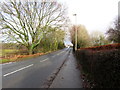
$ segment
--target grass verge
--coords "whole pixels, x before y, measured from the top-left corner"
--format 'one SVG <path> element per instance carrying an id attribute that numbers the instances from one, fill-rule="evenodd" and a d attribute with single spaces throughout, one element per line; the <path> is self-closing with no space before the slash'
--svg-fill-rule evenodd
<path id="1" fill-rule="evenodd" d="M 45 53 L 38 53 L 31 55 L 18 55 L 14 57 L 10 58 L 4 58 L 0 60 L 0 64 L 11 62 L 14 62 L 26 60 L 37 57 L 43 55 L 45 55 L 49 53 L 57 51 L 57 50 L 53 51 L 49 51 Z"/>

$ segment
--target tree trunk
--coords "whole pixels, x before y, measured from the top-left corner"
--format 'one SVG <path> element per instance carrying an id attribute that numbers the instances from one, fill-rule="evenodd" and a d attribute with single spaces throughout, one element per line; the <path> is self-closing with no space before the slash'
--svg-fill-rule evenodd
<path id="1" fill-rule="evenodd" d="M 29 55 L 33 54 L 33 49 L 29 49 L 29 52 L 28 50 Z"/>
<path id="2" fill-rule="evenodd" d="M 30 46 L 28 48 L 28 53 L 29 55 L 33 54 L 33 48 L 34 47 Z"/>

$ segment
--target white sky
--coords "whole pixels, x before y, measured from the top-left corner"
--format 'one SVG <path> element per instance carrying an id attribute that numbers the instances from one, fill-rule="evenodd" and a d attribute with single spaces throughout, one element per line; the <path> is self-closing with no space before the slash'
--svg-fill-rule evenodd
<path id="1" fill-rule="evenodd" d="M 109 28 L 113 22 L 116 17 L 117 17 L 118 13 L 118 3 L 120 0 L 57 0 L 63 3 L 65 3 L 65 4 L 68 8 L 68 14 L 70 19 L 73 25 L 74 23 L 75 25 L 75 17 L 72 15 L 76 13 L 77 15 L 77 24 L 81 24 L 85 25 L 89 33 L 93 32 L 94 31 L 100 31 L 104 33 L 106 32 L 107 28 Z M 4 1 L 5 0 L 0 0 L 0 1 Z"/>
<path id="2" fill-rule="evenodd" d="M 81 24 L 85 25 L 89 33 L 94 31 L 98 31 L 96 30 L 103 32 L 104 34 L 109 26 L 110 28 L 110 26 L 113 22 L 116 17 L 117 17 L 118 13 L 118 1 L 120 1 L 120 0 L 58 0 L 61 2 L 65 3 L 67 5 L 68 9 L 68 14 L 73 25 L 75 22 L 75 17 L 73 15 L 75 12 L 77 15 L 77 24 Z"/>
<path id="3" fill-rule="evenodd" d="M 57 0 L 63 3 L 65 3 L 66 7 L 68 7 L 68 14 L 70 19 L 73 25 L 74 23 L 75 25 L 75 17 L 73 15 L 75 12 L 77 15 L 77 24 L 81 24 L 85 25 L 89 33 L 93 31 L 100 31 L 104 33 L 106 32 L 107 28 L 109 28 L 113 22 L 116 17 L 117 17 L 118 13 L 118 3 L 120 0 Z M 0 0 L 0 1 L 4 1 L 5 0 Z M 49 0 L 51 1 L 53 0 Z"/>

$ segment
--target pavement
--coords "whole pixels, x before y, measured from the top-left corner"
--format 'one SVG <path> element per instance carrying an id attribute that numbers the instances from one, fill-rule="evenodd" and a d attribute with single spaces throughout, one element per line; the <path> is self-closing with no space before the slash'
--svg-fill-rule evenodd
<path id="1" fill-rule="evenodd" d="M 75 67 L 77 67 L 77 63 L 76 60 L 73 55 L 72 51 L 71 51 L 67 59 L 67 60 L 63 66 L 60 71 L 51 85 L 50 88 L 82 88 L 82 79 L 80 77 L 80 71 Z"/>

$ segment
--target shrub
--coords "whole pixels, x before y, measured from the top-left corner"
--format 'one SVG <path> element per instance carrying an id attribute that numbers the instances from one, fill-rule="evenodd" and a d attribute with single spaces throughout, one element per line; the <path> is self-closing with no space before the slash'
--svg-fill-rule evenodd
<path id="1" fill-rule="evenodd" d="M 114 44 L 111 44 L 99 46 L 91 47 L 85 48 L 81 48 L 77 50 L 85 50 L 98 51 L 104 50 L 105 52 L 105 50 L 116 49 L 120 49 L 120 43 L 116 44 L 118 43 Z"/>
<path id="2" fill-rule="evenodd" d="M 114 45 L 110 44 L 112 45 L 106 45 L 97 47 L 80 49 L 76 52 L 76 56 L 79 61 L 80 65 L 81 63 L 82 68 L 88 79 L 94 81 L 95 87 L 102 88 L 106 88 L 119 87 L 120 89 L 120 44 L 112 44 Z"/>

